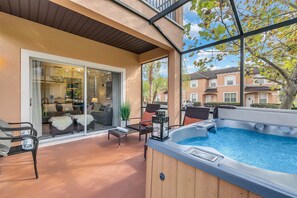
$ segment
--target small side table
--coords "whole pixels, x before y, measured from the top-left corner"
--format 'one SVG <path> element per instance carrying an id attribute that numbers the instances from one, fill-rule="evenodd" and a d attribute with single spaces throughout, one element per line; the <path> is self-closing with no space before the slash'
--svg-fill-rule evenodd
<path id="1" fill-rule="evenodd" d="M 128 131 L 130 132 L 123 132 L 116 129 L 112 129 L 108 130 L 108 140 L 110 139 L 110 135 L 112 135 L 118 138 L 118 144 L 120 147 L 121 138 L 123 137 L 127 137 L 128 134 L 135 133 L 135 131 L 131 130 Z"/>

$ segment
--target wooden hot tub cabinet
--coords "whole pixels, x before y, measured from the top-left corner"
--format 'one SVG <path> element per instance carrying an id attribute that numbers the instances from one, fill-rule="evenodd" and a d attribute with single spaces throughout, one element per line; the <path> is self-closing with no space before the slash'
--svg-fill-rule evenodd
<path id="1" fill-rule="evenodd" d="M 146 182 L 146 198 L 259 198 L 260 196 L 239 187 L 235 185 L 229 183 L 219 178 L 202 171 L 150 148 L 148 148 L 147 159 Z M 163 182 L 160 178 L 160 173 L 162 173 L 166 176 Z"/>

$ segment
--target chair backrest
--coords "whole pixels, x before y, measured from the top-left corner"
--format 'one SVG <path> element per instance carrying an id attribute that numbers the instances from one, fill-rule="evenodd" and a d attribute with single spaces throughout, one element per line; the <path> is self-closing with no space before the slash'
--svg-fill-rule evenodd
<path id="1" fill-rule="evenodd" d="M 160 109 L 160 104 L 147 104 L 145 111 L 150 113 L 155 112 Z"/>
<path id="2" fill-rule="evenodd" d="M 155 115 L 156 111 L 160 109 L 160 104 L 147 104 L 145 111 L 142 116 L 141 122 L 142 120 L 143 124 L 142 122 L 142 125 L 151 125 L 152 116 Z M 148 122 L 143 122 L 145 121 L 146 121 Z"/>
<path id="3" fill-rule="evenodd" d="M 187 120 L 185 119 L 188 119 L 192 120 L 192 123 L 196 122 L 200 120 L 207 120 L 209 117 L 209 113 L 210 109 L 205 107 L 187 107 L 186 111 L 185 112 L 185 116 L 183 121 L 183 125 L 188 124 L 190 124 L 191 121 L 184 122 Z"/>

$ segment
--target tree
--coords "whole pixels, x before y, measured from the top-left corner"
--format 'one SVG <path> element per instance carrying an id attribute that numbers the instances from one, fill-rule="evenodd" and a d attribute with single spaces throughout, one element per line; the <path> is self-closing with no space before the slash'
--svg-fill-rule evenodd
<path id="1" fill-rule="evenodd" d="M 291 108 L 297 94 L 297 25 L 295 24 L 290 26 L 284 27 L 245 38 L 246 59 L 245 63 L 246 71 L 246 75 L 250 75 L 253 68 L 258 68 L 262 76 L 267 79 L 276 83 L 284 92 L 280 108 L 285 109 Z M 191 28 L 193 24 L 189 23 L 185 25 L 185 34 L 190 44 L 190 48 L 198 44 L 203 40 L 210 41 L 216 41 L 228 38 L 239 34 L 235 22 L 233 12 L 227 0 L 193 0 L 190 10 L 195 12 L 201 20 L 198 23 L 200 30 L 197 34 L 197 36 L 192 38 L 190 34 Z M 236 7 L 244 32 L 255 30 L 267 26 L 297 17 L 297 4 L 290 0 L 238 0 Z M 198 67 L 205 67 L 206 64 L 215 59 L 219 61 L 227 54 L 239 54 L 240 44 L 237 40 L 230 42 L 215 46 L 221 53 L 211 59 L 204 59 L 193 64 Z"/>
<path id="2" fill-rule="evenodd" d="M 143 66 L 143 96 L 145 101 L 149 103 L 153 103 L 155 100 L 158 93 L 158 92 L 163 91 L 165 91 L 167 88 L 167 78 L 162 77 L 160 74 L 160 70 L 163 63 L 164 62 L 158 61 L 155 61 L 148 63 Z"/>

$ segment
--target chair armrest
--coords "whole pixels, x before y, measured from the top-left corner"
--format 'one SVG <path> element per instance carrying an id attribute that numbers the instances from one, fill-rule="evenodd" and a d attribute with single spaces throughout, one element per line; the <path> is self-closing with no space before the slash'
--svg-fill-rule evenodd
<path id="1" fill-rule="evenodd" d="M 152 122 L 152 120 L 143 120 L 145 121 L 140 121 L 139 124 L 150 122 Z"/>
<path id="2" fill-rule="evenodd" d="M 9 127 L 11 128 L 0 127 L 0 130 L 7 131 L 21 131 L 30 130 L 30 135 L 37 137 L 37 132 L 34 128 L 30 127 Z"/>
<path id="3" fill-rule="evenodd" d="M 31 139 L 33 140 L 34 148 L 32 150 L 36 149 L 38 147 L 39 141 L 37 137 L 32 135 L 23 135 L 23 136 L 7 137 L 0 137 L 0 140 L 11 140 L 11 142 L 19 142 L 26 139 Z"/>
<path id="4" fill-rule="evenodd" d="M 137 117 L 133 118 L 129 118 L 129 120 L 137 119 L 141 119 L 141 117 Z"/>
<path id="5" fill-rule="evenodd" d="M 33 127 L 33 124 L 29 122 L 10 122 L 7 124 L 12 125 L 23 124 L 27 124 L 31 126 L 29 127 Z"/>

